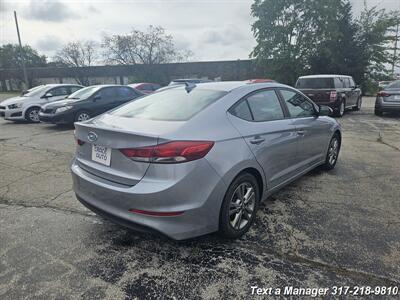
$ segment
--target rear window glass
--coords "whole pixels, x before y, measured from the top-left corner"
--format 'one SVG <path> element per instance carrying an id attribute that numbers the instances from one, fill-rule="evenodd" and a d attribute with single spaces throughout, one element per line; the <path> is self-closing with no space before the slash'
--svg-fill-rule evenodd
<path id="1" fill-rule="evenodd" d="M 219 91 L 194 88 L 188 94 L 184 87 L 180 88 L 175 88 L 152 94 L 127 104 L 109 113 L 111 114 L 123 117 L 143 119 L 167 121 L 186 121 L 209 105 L 228 93 L 225 91 Z"/>
<path id="2" fill-rule="evenodd" d="M 398 81 L 396 81 L 388 85 L 385 89 L 400 89 L 400 80 Z"/>
<path id="3" fill-rule="evenodd" d="M 299 78 L 296 84 L 296 88 L 322 89 L 333 88 L 335 87 L 333 78 Z"/>

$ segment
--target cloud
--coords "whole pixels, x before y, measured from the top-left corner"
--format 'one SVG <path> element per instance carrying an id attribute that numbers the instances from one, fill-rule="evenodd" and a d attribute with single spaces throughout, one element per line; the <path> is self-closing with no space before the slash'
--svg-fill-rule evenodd
<path id="1" fill-rule="evenodd" d="M 57 0 L 53 0 L 51 1 L 31 1 L 24 11 L 23 16 L 27 19 L 42 21 L 57 22 L 62 22 L 69 19 L 76 18 L 80 18 L 77 14 L 71 10 L 69 6 Z"/>
<path id="2" fill-rule="evenodd" d="M 57 36 L 51 35 L 47 35 L 42 38 L 41 38 L 36 42 L 36 46 L 38 49 L 39 50 L 44 52 L 57 51 L 60 49 L 61 49 L 63 43 L 60 40 Z"/>

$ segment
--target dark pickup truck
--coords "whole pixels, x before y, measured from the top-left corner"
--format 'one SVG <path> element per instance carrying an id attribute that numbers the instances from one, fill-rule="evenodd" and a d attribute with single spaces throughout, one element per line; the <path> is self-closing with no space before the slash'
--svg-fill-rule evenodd
<path id="1" fill-rule="evenodd" d="M 362 94 L 360 88 L 355 84 L 353 79 L 351 76 L 341 75 L 310 75 L 298 77 L 295 87 L 301 91 L 317 104 L 330 106 L 334 110 L 335 116 L 342 117 L 346 109 L 351 108 L 354 110 L 360 110 L 362 102 Z"/>

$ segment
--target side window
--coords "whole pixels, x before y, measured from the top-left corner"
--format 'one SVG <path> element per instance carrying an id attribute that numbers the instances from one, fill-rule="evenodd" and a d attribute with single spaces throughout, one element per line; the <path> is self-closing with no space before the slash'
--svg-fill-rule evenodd
<path id="1" fill-rule="evenodd" d="M 249 121 L 253 121 L 253 119 L 248 105 L 247 100 L 243 100 L 230 109 L 230 113 L 234 115 L 239 118 Z"/>
<path id="2" fill-rule="evenodd" d="M 117 97 L 117 93 L 116 88 L 112 87 L 108 87 L 110 88 L 105 88 L 100 91 L 101 95 L 101 100 L 104 101 L 110 102 L 114 102 L 118 96 Z"/>
<path id="3" fill-rule="evenodd" d="M 337 77 L 334 78 L 335 86 L 337 88 L 342 88 L 344 87 L 344 83 L 342 79 L 343 78 Z"/>
<path id="4" fill-rule="evenodd" d="M 52 89 L 47 93 L 51 93 L 54 96 L 64 96 L 69 94 L 68 92 L 68 88 L 66 87 L 60 87 Z"/>
<path id="5" fill-rule="evenodd" d="M 352 85 L 350 85 L 350 81 L 349 78 L 343 78 L 345 85 L 346 88 L 348 88 Z"/>
<path id="6" fill-rule="evenodd" d="M 128 99 L 135 96 L 136 95 L 134 91 L 132 89 L 125 87 L 121 87 L 119 88 L 118 89 L 118 94 L 119 98 L 124 99 Z"/>
<path id="7" fill-rule="evenodd" d="M 254 119 L 254 121 L 269 121 L 276 120 L 284 118 L 284 114 L 282 108 L 280 104 L 279 99 L 274 90 L 269 90 L 265 91 L 262 91 L 249 96 L 247 100 Z"/>
<path id="8" fill-rule="evenodd" d="M 153 89 L 154 91 L 162 87 L 160 86 L 162 85 L 157 84 L 153 84 Z"/>
<path id="9" fill-rule="evenodd" d="M 302 95 L 293 91 L 289 90 L 280 90 L 281 93 L 283 98 L 287 105 L 291 117 L 305 117 L 314 116 L 315 112 L 313 104 L 306 98 Z"/>
<path id="10" fill-rule="evenodd" d="M 352 77 L 349 78 L 350 82 L 350 87 L 355 87 L 356 86 L 354 81 Z"/>
<path id="11" fill-rule="evenodd" d="M 81 87 L 77 86 L 70 86 L 70 93 L 72 93 L 76 92 L 76 91 L 81 89 Z"/>

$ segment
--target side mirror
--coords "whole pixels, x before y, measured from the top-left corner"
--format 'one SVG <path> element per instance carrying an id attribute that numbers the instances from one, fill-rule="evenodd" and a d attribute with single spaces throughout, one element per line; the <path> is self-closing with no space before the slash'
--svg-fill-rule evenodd
<path id="1" fill-rule="evenodd" d="M 101 99 L 101 96 L 98 94 L 93 97 L 93 101 L 96 101 Z"/>
<path id="2" fill-rule="evenodd" d="M 48 98 L 53 97 L 53 94 L 49 92 L 48 92 L 44 94 L 42 98 Z"/>
<path id="3" fill-rule="evenodd" d="M 333 114 L 333 109 L 328 106 L 322 105 L 320 106 L 319 107 L 319 116 L 332 116 Z"/>

